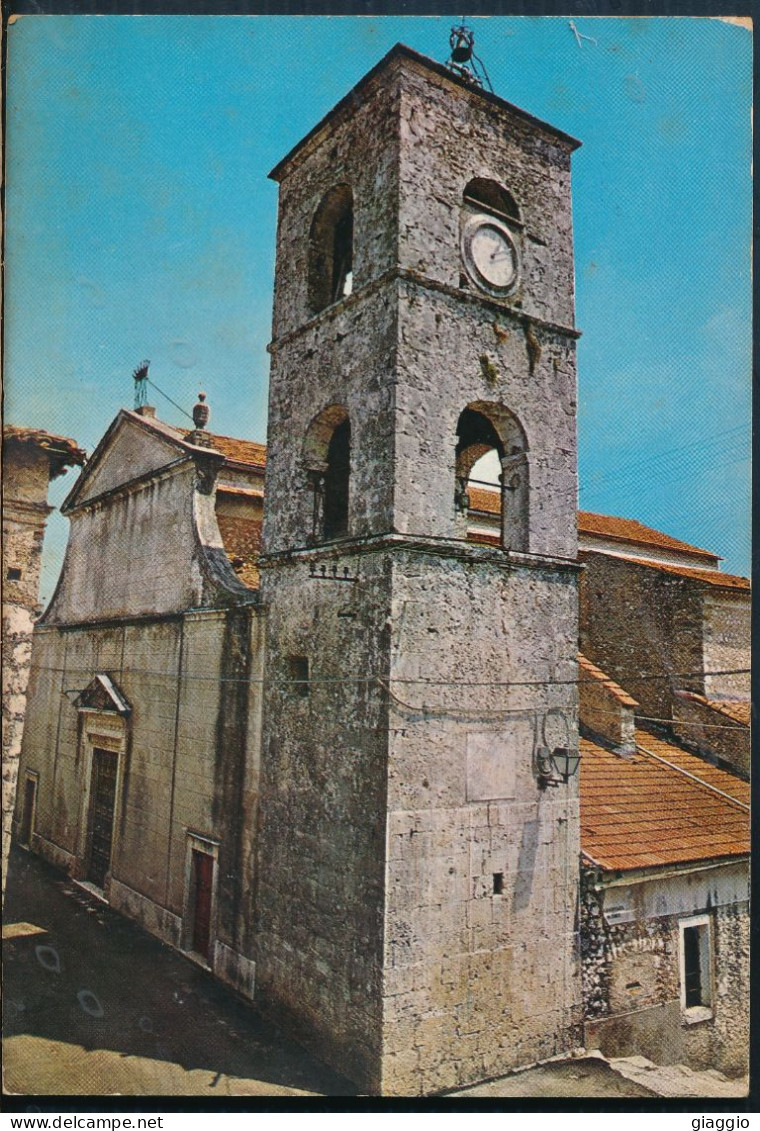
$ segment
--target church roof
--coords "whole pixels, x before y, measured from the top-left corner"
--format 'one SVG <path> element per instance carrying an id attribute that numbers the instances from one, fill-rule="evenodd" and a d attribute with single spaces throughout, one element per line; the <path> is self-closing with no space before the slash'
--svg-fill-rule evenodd
<path id="1" fill-rule="evenodd" d="M 227 462 L 240 464 L 263 471 L 266 463 L 266 445 L 256 442 L 206 431 L 206 435 L 211 446 L 225 456 Z M 190 439 L 193 429 L 180 429 L 154 417 L 130 412 L 129 415 L 137 415 L 143 424 L 176 441 L 191 443 Z"/>
<path id="2" fill-rule="evenodd" d="M 297 154 L 303 150 L 330 122 L 344 113 L 346 109 L 355 107 L 359 101 L 361 92 L 396 59 L 407 59 L 492 104 L 507 110 L 527 123 L 557 138 L 574 150 L 581 146 L 581 142 L 577 139 L 491 92 L 476 86 L 464 79 L 443 64 L 439 63 L 398 42 L 374 67 L 363 76 L 360 80 L 276 165 L 268 175 L 272 180 L 279 181 L 286 168 Z"/>
<path id="3" fill-rule="evenodd" d="M 650 560 L 626 555 L 620 555 L 619 560 L 626 561 L 650 569 L 707 585 L 711 587 L 729 590 L 750 592 L 751 584 L 749 579 L 739 575 L 728 574 L 716 569 L 705 569 L 693 568 L 676 564 L 654 562 Z M 581 556 L 592 551 L 588 550 L 581 551 Z"/>
<path id="4" fill-rule="evenodd" d="M 578 527 L 579 533 L 599 536 L 624 543 L 636 543 L 671 550 L 701 558 L 706 562 L 716 563 L 721 560 L 719 556 L 707 550 L 694 546 L 641 523 L 636 520 L 593 513 L 585 511 L 578 511 Z"/>
<path id="5" fill-rule="evenodd" d="M 623 758 L 588 738 L 580 739 L 581 762 L 580 767 L 581 846 L 585 859 L 606 871 L 622 871 L 649 868 L 745 855 L 749 853 L 749 784 L 669 742 L 637 728 L 635 755 Z"/>

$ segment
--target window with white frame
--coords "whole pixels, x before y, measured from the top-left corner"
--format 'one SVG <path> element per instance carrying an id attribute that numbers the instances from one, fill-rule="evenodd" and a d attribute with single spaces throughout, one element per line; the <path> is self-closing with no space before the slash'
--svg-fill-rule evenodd
<path id="1" fill-rule="evenodd" d="M 682 920 L 679 924 L 681 999 L 681 1006 L 687 1020 L 703 1020 L 712 1016 L 712 965 L 711 954 L 712 944 L 710 915 L 701 915 Z"/>

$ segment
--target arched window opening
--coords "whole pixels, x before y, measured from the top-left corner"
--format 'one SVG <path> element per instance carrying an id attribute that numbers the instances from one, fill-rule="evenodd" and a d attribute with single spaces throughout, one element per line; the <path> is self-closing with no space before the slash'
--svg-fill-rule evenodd
<path id="1" fill-rule="evenodd" d="M 346 534 L 348 530 L 349 480 L 350 466 L 350 424 L 347 418 L 334 431 L 328 448 L 324 492 L 324 535 L 327 539 L 339 537 Z"/>
<path id="2" fill-rule="evenodd" d="M 514 198 L 509 191 L 497 182 L 486 178 L 473 178 L 467 185 L 464 191 L 464 202 L 508 220 L 519 224 L 521 220 L 519 208 Z"/>
<path id="3" fill-rule="evenodd" d="M 353 285 L 353 197 L 351 187 L 342 183 L 330 189 L 318 206 L 311 225 L 309 250 L 309 301 L 312 312 L 316 313 L 351 293 Z"/>
<path id="4" fill-rule="evenodd" d="M 516 551 L 527 551 L 529 547 L 529 494 L 527 441 L 521 425 L 515 416 L 504 406 L 496 403 L 476 402 L 466 407 L 460 416 L 457 428 L 455 501 L 462 537 Z"/>
<path id="5" fill-rule="evenodd" d="M 318 414 L 308 428 L 303 447 L 303 462 L 307 477 L 308 487 L 312 495 L 312 516 L 310 540 L 314 542 L 340 537 L 348 533 L 350 485 L 350 423 L 346 409 L 340 405 L 331 405 Z"/>

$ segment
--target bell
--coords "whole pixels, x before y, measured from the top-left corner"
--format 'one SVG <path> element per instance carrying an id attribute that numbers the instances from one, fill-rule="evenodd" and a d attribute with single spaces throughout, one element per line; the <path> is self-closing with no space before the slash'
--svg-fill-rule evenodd
<path id="1" fill-rule="evenodd" d="M 450 40 L 451 46 L 451 57 L 452 61 L 458 64 L 464 64 L 469 62 L 472 56 L 474 38 L 471 32 L 465 29 L 459 29 L 453 32 Z"/>

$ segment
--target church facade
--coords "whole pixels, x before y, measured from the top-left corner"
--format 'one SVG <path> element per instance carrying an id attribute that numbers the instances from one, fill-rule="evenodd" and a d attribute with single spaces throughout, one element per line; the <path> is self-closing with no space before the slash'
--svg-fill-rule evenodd
<path id="1" fill-rule="evenodd" d="M 403 46 L 396 46 L 272 172 L 280 188 L 267 447 L 165 425 L 147 408 L 119 413 L 64 505 L 72 529 L 60 583 L 35 635 L 23 763 L 38 781 L 29 845 L 242 993 L 370 1094 L 431 1094 L 569 1051 L 583 1042 L 583 995 L 579 938 L 580 824 L 577 774 L 579 575 L 576 511 L 576 389 L 570 163 L 577 141 Z M 472 538 L 473 470 L 486 453 L 495 453 L 501 470 L 492 537 Z"/>

